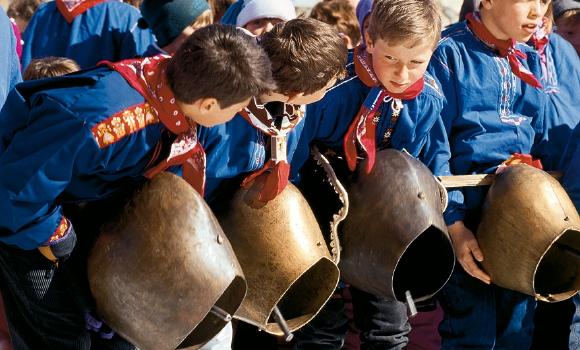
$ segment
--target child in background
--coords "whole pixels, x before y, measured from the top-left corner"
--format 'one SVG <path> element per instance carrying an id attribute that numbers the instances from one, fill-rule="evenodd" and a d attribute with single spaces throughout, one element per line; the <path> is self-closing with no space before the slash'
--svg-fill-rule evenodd
<path id="1" fill-rule="evenodd" d="M 274 25 L 296 18 L 296 14 L 294 6 L 291 0 L 240 0 L 232 4 L 222 18 L 221 22 L 225 24 L 233 24 L 239 27 L 243 27 L 255 35 L 260 35 L 272 29 Z"/>
<path id="2" fill-rule="evenodd" d="M 354 9 L 348 0 L 331 0 L 327 1 L 321 1 L 313 7 L 310 13 L 310 17 L 329 24 L 335 27 L 341 35 L 342 34 L 348 49 L 352 49 L 359 44 L 361 36 L 358 23 Z"/>
<path id="3" fill-rule="evenodd" d="M 430 63 L 429 70 L 439 81 L 445 94 L 444 108 L 441 115 L 449 142 L 429 145 L 434 147 L 436 174 L 446 173 L 456 175 L 494 172 L 499 165 L 515 153 L 530 154 L 536 134 L 543 134 L 543 118 L 547 98 L 539 80 L 540 67 L 538 55 L 524 43 L 530 40 L 545 12 L 548 1 L 482 0 L 479 12 L 467 14 L 467 21 L 458 23 L 446 29 Z M 490 278 L 478 265 L 484 258 L 475 235 L 485 194 L 481 187 L 449 191 L 449 206 L 445 213 L 445 219 L 459 262 L 449 282 L 438 295 L 445 312 L 444 319 L 439 328 L 442 338 L 442 349 L 530 349 L 535 301 L 533 297 L 492 285 Z"/>
<path id="4" fill-rule="evenodd" d="M 580 0 L 554 0 L 553 7 L 554 5 L 554 16 L 556 28 L 556 32 L 572 44 L 578 54 L 580 55 Z"/>
<path id="5" fill-rule="evenodd" d="M 56 77 L 79 71 L 81 69 L 74 60 L 60 57 L 45 57 L 47 58 L 33 59 L 23 74 L 23 80 L 33 80 Z"/>
<path id="6" fill-rule="evenodd" d="M 160 53 L 173 54 L 186 39 L 196 30 L 213 23 L 212 13 L 206 0 L 171 0 L 161 2 L 157 0 L 144 0 L 141 5 L 141 13 L 143 17 L 139 21 L 139 26 L 143 29 L 150 28 L 157 40 L 148 49 L 144 56 L 152 56 Z"/>
<path id="7" fill-rule="evenodd" d="M 143 30 L 137 27 L 137 22 L 140 17 L 139 11 L 132 6 L 118 1 L 108 0 L 55 0 L 44 4 L 39 7 L 28 24 L 27 29 L 23 37 L 24 43 L 22 63 L 24 69 L 32 59 L 51 56 L 71 58 L 77 62 L 82 69 L 91 67 L 103 60 L 117 61 L 142 55 L 149 46 L 154 42 L 154 38 L 149 30 Z"/>
<path id="8" fill-rule="evenodd" d="M 217 23 L 221 21 L 221 19 L 231 5 L 237 1 L 235 0 L 209 0 L 209 4 L 211 9 L 212 9 L 212 15 L 215 23 L 216 22 Z"/>
<path id="9" fill-rule="evenodd" d="M 27 26 L 32 17 L 37 9 L 41 4 L 45 2 L 44 0 L 13 0 L 10 4 L 7 11 L 7 15 L 14 20 L 18 27 L 20 33 L 24 33 Z"/>

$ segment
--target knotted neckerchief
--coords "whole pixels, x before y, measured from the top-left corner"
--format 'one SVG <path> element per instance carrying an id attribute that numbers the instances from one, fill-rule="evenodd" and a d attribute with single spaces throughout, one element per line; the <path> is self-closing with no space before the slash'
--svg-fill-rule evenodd
<path id="1" fill-rule="evenodd" d="M 68 23 L 72 23 L 75 17 L 85 12 L 89 9 L 107 0 L 56 0 L 56 6 L 59 11 L 63 16 Z"/>
<path id="2" fill-rule="evenodd" d="M 157 113 L 159 119 L 166 128 L 178 137 L 172 143 L 169 156 L 159 164 L 146 171 L 145 176 L 150 179 L 171 166 L 182 165 L 182 177 L 203 196 L 205 184 L 205 153 L 197 138 L 197 126 L 190 124 L 175 102 L 175 98 L 168 84 L 166 76 L 166 67 L 170 56 L 164 55 L 159 55 L 143 59 L 130 59 L 115 63 L 104 61 L 98 65 L 106 65 L 118 72 L 127 80 L 130 85 L 140 93 Z"/>
<path id="3" fill-rule="evenodd" d="M 360 80 L 367 86 L 372 87 L 357 115 L 351 124 L 344 138 L 344 149 L 348 167 L 352 172 L 356 168 L 357 152 L 357 145 L 360 145 L 362 149 L 366 152 L 368 161 L 367 165 L 366 172 L 370 173 L 374 165 L 376 156 L 376 126 L 379 122 L 382 116 L 379 112 L 380 108 L 384 103 L 391 102 L 392 115 L 391 120 L 391 126 L 387 131 L 385 135 L 385 143 L 389 143 L 400 114 L 400 111 L 403 107 L 401 100 L 409 100 L 414 98 L 420 94 L 424 86 L 424 79 L 423 77 L 414 83 L 401 93 L 393 93 L 386 90 L 381 84 L 376 76 L 372 67 L 371 55 L 367 53 L 365 46 L 358 46 L 355 50 L 354 62 L 355 66 L 355 71 Z"/>
<path id="4" fill-rule="evenodd" d="M 259 200 L 263 202 L 267 202 L 273 199 L 284 190 L 288 182 L 290 167 L 287 160 L 287 135 L 302 119 L 304 115 L 300 105 L 296 105 L 284 104 L 283 116 L 272 116 L 265 106 L 258 104 L 254 97 L 248 106 L 240 112 L 244 119 L 263 133 L 270 136 L 271 150 L 270 158 L 261 169 L 253 173 L 244 179 L 242 186 L 245 187 L 259 176 L 265 176 L 264 185 L 259 196 Z"/>
<path id="5" fill-rule="evenodd" d="M 478 13 L 469 13 L 466 17 L 469 27 L 477 37 L 490 47 L 495 49 L 500 57 L 507 58 L 513 73 L 526 83 L 537 88 L 542 88 L 540 81 L 526 68 L 523 65 L 518 58 L 524 59 L 528 58 L 526 54 L 516 48 L 516 42 L 514 39 L 502 40 L 496 39 L 481 21 Z"/>

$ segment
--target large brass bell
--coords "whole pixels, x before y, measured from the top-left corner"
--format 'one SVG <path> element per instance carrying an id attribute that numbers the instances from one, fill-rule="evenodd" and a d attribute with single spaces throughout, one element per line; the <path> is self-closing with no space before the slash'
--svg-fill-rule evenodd
<path id="1" fill-rule="evenodd" d="M 198 193 L 182 179 L 169 173 L 162 173 L 154 178 L 136 193 L 118 221 L 103 228 L 91 252 L 88 263 L 88 272 L 91 291 L 95 299 L 99 315 L 117 332 L 141 349 L 171 349 L 202 344 L 214 336 L 227 324 L 228 314 L 233 315 L 241 304 L 246 292 L 246 283 L 240 266 L 228 241 L 212 213 Z"/>
<path id="2" fill-rule="evenodd" d="M 455 261 L 453 249 L 442 214 L 446 203 L 446 192 L 426 166 L 406 153 L 391 149 L 386 149 L 377 153 L 375 166 L 370 174 L 365 174 L 366 160 L 359 166 L 355 175 L 350 178 L 350 183 L 345 184 L 349 194 L 350 209 L 343 225 L 341 240 L 343 250 L 339 266 L 344 280 L 359 289 L 384 298 L 402 301 L 409 301 L 409 295 L 415 302 L 429 298 L 442 288 L 451 275 Z"/>
<path id="3" fill-rule="evenodd" d="M 527 165 L 516 165 L 509 167 L 497 176 L 488 193 L 482 211 L 482 219 L 477 231 L 477 238 L 484 255 L 483 267 L 490 275 L 493 283 L 505 288 L 514 290 L 533 296 L 540 300 L 550 302 L 561 301 L 571 297 L 580 290 L 580 219 L 576 209 L 563 188 L 557 181 L 545 172 Z"/>
<path id="4" fill-rule="evenodd" d="M 256 193 L 255 188 L 259 188 L 259 184 L 255 183 L 248 189 L 240 188 L 234 196 L 218 202 L 214 207 L 221 224 L 228 237 L 244 271 L 248 284 L 248 295 L 234 317 L 254 325 L 274 335 L 282 335 L 300 328 L 313 318 L 332 295 L 340 278 L 338 268 L 332 261 L 326 244 L 310 207 L 298 190 L 291 183 L 273 200 L 264 205 L 255 203 Z M 279 315 L 287 324 L 287 329 L 280 329 Z"/>

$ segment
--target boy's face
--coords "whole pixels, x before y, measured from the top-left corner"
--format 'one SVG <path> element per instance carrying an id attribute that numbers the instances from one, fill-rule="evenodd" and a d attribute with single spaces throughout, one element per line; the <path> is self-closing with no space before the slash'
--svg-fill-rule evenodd
<path id="1" fill-rule="evenodd" d="M 338 79 L 334 78 L 328 82 L 326 86 L 312 93 L 306 95 L 304 94 L 299 94 L 295 96 L 291 96 L 287 102 L 292 104 L 299 105 L 305 105 L 313 103 L 318 101 L 322 99 L 330 88 L 335 85 L 337 80 Z"/>
<path id="2" fill-rule="evenodd" d="M 381 39 L 374 41 L 367 35 L 367 41 L 368 45 L 367 50 L 372 56 L 372 62 L 374 71 L 382 85 L 389 91 L 395 93 L 400 93 L 404 91 L 424 75 L 433 52 L 433 44 L 432 40 L 422 40 L 412 47 L 407 47 L 406 43 L 390 45 L 385 41 Z"/>
<path id="3" fill-rule="evenodd" d="M 225 108 L 220 107 L 218 101 L 214 98 L 203 98 L 189 104 L 178 101 L 176 103 L 181 110 L 191 122 L 202 126 L 209 127 L 225 123 L 232 119 L 235 115 L 237 113 L 248 105 L 250 101 L 250 98 Z"/>
<path id="4" fill-rule="evenodd" d="M 573 45 L 579 56 L 580 54 L 580 13 L 574 16 L 576 17 L 565 19 L 556 19 L 557 33 L 561 36 L 568 41 Z"/>
<path id="5" fill-rule="evenodd" d="M 248 30 L 253 34 L 257 36 L 262 35 L 262 34 L 270 31 L 277 24 L 283 22 L 283 19 L 273 18 L 260 18 L 262 19 L 257 19 L 249 22 L 243 27 Z"/>
<path id="6" fill-rule="evenodd" d="M 498 39 L 503 40 L 512 39 L 522 42 L 528 42 L 536 30 L 539 22 L 545 14 L 551 0 L 482 0 L 483 9 L 481 11 L 483 21 L 488 30 Z"/>

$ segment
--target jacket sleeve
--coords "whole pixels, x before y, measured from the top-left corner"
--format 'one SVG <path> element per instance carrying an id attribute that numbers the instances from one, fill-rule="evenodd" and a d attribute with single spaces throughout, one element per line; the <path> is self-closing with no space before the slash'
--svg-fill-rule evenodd
<path id="1" fill-rule="evenodd" d="M 66 109 L 46 97 L 39 108 L 34 108 L 31 112 L 33 122 L 14 134 L 0 157 L 0 205 L 1 209 L 0 224 L 0 242 L 17 246 L 23 249 L 33 249 L 47 242 L 63 221 L 62 210 L 55 200 L 62 193 L 71 179 L 75 166 L 75 162 L 81 150 L 87 142 L 94 142 L 90 134 L 81 121 L 75 118 Z"/>
<path id="2" fill-rule="evenodd" d="M 16 39 L 13 32 L 11 24 L 2 9 L 0 9 L 0 42 L 2 42 L 4 47 L 0 52 L 0 109 L 3 106 L 10 91 L 17 83 L 21 81 L 20 65 L 16 51 Z"/>

